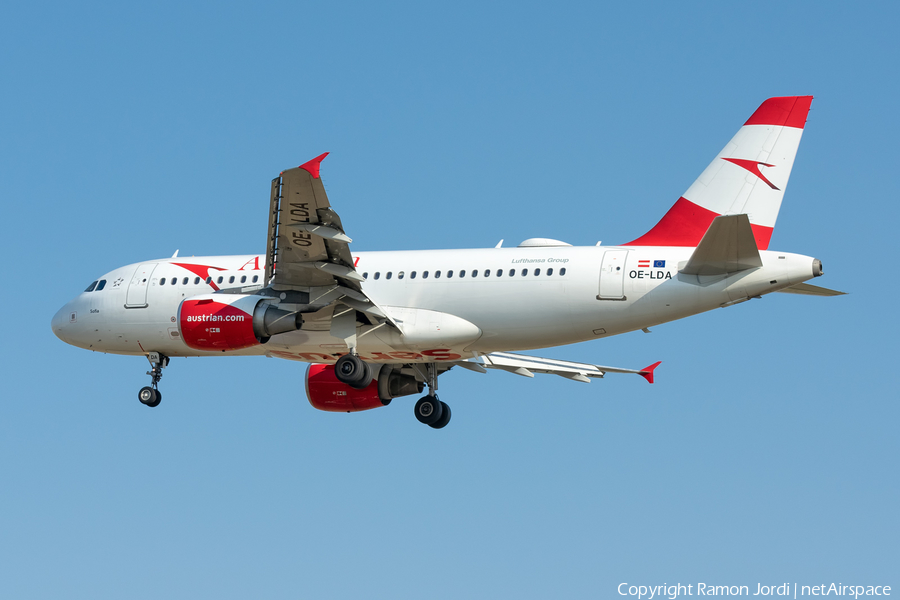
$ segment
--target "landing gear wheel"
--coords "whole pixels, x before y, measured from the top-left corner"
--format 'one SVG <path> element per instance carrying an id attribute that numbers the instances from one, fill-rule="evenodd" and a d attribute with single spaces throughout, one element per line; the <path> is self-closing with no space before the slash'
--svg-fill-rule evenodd
<path id="1" fill-rule="evenodd" d="M 443 406 L 446 406 L 434 396 L 428 395 L 418 400 L 415 406 L 415 416 L 421 423 L 432 426 L 440 420 L 443 414 Z"/>
<path id="2" fill-rule="evenodd" d="M 161 393 L 156 389 L 150 386 L 146 386 L 140 389 L 138 396 L 139 401 L 147 406 L 152 407 L 158 406 L 161 400 Z"/>
<path id="3" fill-rule="evenodd" d="M 434 423 L 429 426 L 435 429 L 440 429 L 446 426 L 450 422 L 451 416 L 451 410 L 449 406 L 444 402 L 440 402 L 442 409 L 442 414 L 440 418 Z"/>
<path id="4" fill-rule="evenodd" d="M 169 358 L 163 354 L 156 352 L 149 352 L 147 358 L 151 365 L 151 370 L 146 373 L 151 376 L 151 385 L 141 388 L 138 394 L 139 401 L 149 407 L 155 407 L 159 405 L 162 397 L 157 386 L 162 377 L 163 369 L 169 364 Z"/>
<path id="5" fill-rule="evenodd" d="M 369 385 L 371 378 L 371 373 L 367 364 L 356 355 L 352 354 L 341 356 L 337 361 L 334 368 L 336 377 L 339 381 L 356 389 L 364 389 Z"/>

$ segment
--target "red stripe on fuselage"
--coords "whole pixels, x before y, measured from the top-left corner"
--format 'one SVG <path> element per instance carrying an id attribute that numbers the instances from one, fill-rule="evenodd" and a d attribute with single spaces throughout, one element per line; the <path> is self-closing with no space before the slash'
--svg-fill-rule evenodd
<path id="1" fill-rule="evenodd" d="M 813 96 L 797 96 L 793 97 L 780 97 L 770 98 L 763 102 L 744 125 L 768 125 L 793 127 L 803 129 L 805 124 Z"/>
<path id="2" fill-rule="evenodd" d="M 205 280 L 210 278 L 209 269 L 224 270 L 221 268 L 211 266 L 195 264 L 177 263 L 172 263 L 173 265 L 181 267 L 191 272 Z M 214 281 L 210 280 L 209 284 L 215 291 L 219 291 L 219 288 Z"/>
<path id="3" fill-rule="evenodd" d="M 654 227 L 644 235 L 622 246 L 665 246 L 696 247 L 714 219 L 720 215 L 693 203 L 686 199 L 681 197 Z M 750 223 L 759 250 L 764 250 L 768 248 L 773 228 Z"/>

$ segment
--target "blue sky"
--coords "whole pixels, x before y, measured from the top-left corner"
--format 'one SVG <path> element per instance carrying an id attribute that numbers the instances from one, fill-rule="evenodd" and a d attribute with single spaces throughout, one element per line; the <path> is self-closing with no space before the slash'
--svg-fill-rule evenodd
<path id="1" fill-rule="evenodd" d="M 896 222 L 898 10 L 894 4 L 794 3 L 780 5 L 539 3 L 307 3 L 48 3 L 7 5 L 0 20 L 0 193 L 5 211 L 1 240 L 8 278 L 2 358 L 6 389 L 0 412 L 0 595 L 12 598 L 374 598 L 615 598 L 617 584 L 837 582 L 898 587 L 898 451 Z M 321 174 L 357 250 L 486 247 L 541 235 L 586 245 L 629 241 L 653 226 L 765 97 L 804 94 L 816 96 L 771 246 L 822 258 L 827 275 L 815 283 L 851 292 L 840 299 L 773 296 L 618 338 L 542 351 L 555 358 L 637 367 L 663 360 L 654 386 L 627 375 L 583 385 L 558 378 L 452 372 L 441 379 L 441 397 L 453 406 L 453 423 L 438 433 L 415 422 L 410 398 L 364 414 L 318 413 L 304 399 L 302 365 L 271 359 L 178 359 L 165 371 L 163 405 L 148 411 L 134 396 L 147 379 L 144 359 L 94 354 L 62 344 L 49 329 L 51 315 L 99 275 L 118 266 L 156 257 L 263 252 L 269 182 L 279 171 L 330 150 Z"/>

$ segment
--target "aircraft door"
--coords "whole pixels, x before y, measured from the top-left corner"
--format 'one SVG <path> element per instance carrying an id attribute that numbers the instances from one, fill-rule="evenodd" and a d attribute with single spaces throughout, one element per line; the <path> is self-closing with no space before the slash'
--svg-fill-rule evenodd
<path id="1" fill-rule="evenodd" d="M 624 289 L 625 266 L 628 250 L 609 250 L 604 253 L 602 260 L 599 282 L 599 292 L 597 296 L 597 300 L 625 300 Z"/>
<path id="2" fill-rule="evenodd" d="M 145 263 L 138 266 L 135 271 L 130 282 L 127 290 L 125 308 L 144 308 L 148 306 L 147 299 L 147 294 L 151 281 L 152 274 L 158 263 Z"/>

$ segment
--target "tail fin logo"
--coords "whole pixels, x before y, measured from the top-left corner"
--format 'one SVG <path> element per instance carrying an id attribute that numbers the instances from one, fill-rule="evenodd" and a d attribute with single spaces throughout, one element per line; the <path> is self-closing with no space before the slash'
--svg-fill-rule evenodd
<path id="1" fill-rule="evenodd" d="M 774 165 L 752 160 L 732 158 L 723 158 L 723 160 L 730 162 L 748 171 L 756 176 L 768 185 L 772 190 L 781 190 L 773 184 L 760 172 L 759 166 L 772 167 L 776 165 Z"/>

